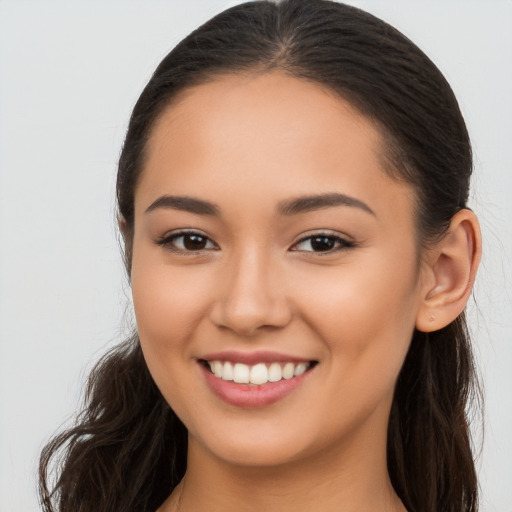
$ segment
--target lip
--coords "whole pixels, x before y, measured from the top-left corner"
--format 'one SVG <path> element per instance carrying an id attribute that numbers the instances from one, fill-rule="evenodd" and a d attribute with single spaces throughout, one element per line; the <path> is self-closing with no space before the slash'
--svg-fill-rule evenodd
<path id="1" fill-rule="evenodd" d="M 198 365 L 210 390 L 219 398 L 230 405 L 246 408 L 255 408 L 268 406 L 284 398 L 300 387 L 309 376 L 314 369 L 314 366 L 308 369 L 305 373 L 287 380 L 283 379 L 277 382 L 269 382 L 262 385 L 240 384 L 233 381 L 227 381 L 217 377 L 207 369 L 203 362 L 198 360 Z M 284 358 L 283 361 L 298 362 L 305 362 L 310 360 Z M 281 358 L 264 361 L 260 358 L 256 362 L 272 362 L 281 361 Z M 232 361 L 232 358 L 226 357 L 212 360 L 223 360 Z M 236 362 L 242 362 L 239 358 L 235 358 Z"/>
<path id="2" fill-rule="evenodd" d="M 250 352 L 232 351 L 218 351 L 220 352 L 210 353 L 200 357 L 199 359 L 210 361 L 229 361 L 235 363 L 241 363 L 249 365 L 254 365 L 258 363 L 289 362 L 297 363 L 304 362 L 309 362 L 313 359 L 307 359 L 282 353 L 270 351 L 254 351 Z"/>

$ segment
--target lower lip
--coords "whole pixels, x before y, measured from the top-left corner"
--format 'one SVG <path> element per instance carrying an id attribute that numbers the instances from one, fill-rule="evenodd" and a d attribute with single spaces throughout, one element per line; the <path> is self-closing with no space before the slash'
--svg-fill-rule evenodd
<path id="1" fill-rule="evenodd" d="M 220 398 L 227 403 L 240 407 L 263 407 L 275 403 L 290 394 L 300 386 L 311 371 L 311 369 L 300 375 L 287 380 L 285 379 L 275 382 L 271 382 L 261 385 L 238 384 L 232 381 L 227 381 L 217 377 L 207 369 L 200 363 L 198 363 L 202 371 L 206 381 L 211 390 Z"/>

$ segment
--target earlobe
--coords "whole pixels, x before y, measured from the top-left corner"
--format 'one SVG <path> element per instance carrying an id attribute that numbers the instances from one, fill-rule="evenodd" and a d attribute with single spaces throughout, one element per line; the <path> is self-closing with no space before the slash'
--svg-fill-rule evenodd
<path id="1" fill-rule="evenodd" d="M 429 279 L 425 280 L 425 285 L 422 291 L 421 303 L 416 320 L 416 329 L 425 332 L 430 332 L 443 328 L 451 322 L 463 311 L 471 292 L 481 255 L 481 235 L 478 220 L 472 211 L 464 209 L 456 213 L 451 221 L 449 230 L 440 242 L 432 249 L 431 258 L 426 270 L 429 274 Z"/>
<path id="2" fill-rule="evenodd" d="M 123 236 L 124 238 L 126 234 L 126 225 L 127 227 L 126 221 L 123 216 L 120 215 L 118 218 L 118 226 L 120 231 Z"/>

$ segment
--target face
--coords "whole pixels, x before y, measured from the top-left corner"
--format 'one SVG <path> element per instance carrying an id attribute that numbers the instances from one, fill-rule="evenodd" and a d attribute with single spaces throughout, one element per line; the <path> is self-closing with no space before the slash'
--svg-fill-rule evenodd
<path id="1" fill-rule="evenodd" d="M 245 76 L 224 76 L 186 91 L 159 117 L 149 141 L 146 164 L 136 191 L 132 273 L 133 298 L 141 344 L 150 371 L 161 392 L 188 429 L 191 445 L 227 463 L 268 466 L 310 458 L 317 454 L 385 444 L 386 428 L 395 383 L 408 348 L 420 303 L 421 277 L 414 234 L 413 193 L 408 185 L 392 180 L 382 168 L 382 141 L 378 131 L 346 102 L 315 84 L 276 73 Z"/>

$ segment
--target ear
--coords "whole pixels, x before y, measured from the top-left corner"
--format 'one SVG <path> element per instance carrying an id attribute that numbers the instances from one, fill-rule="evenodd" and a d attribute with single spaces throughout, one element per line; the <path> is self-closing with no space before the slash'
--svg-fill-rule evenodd
<path id="1" fill-rule="evenodd" d="M 126 238 L 126 232 L 127 224 L 125 219 L 123 216 L 119 215 L 117 221 L 118 219 L 118 226 L 123 238 Z"/>
<path id="2" fill-rule="evenodd" d="M 476 273 L 481 256 L 481 234 L 478 221 L 474 213 L 466 208 L 454 215 L 447 233 L 439 243 L 429 250 L 423 270 L 423 284 L 421 292 L 421 302 L 416 321 L 416 327 L 419 331 L 430 332 L 443 328 L 454 320 L 463 310 L 469 298 L 474 282 Z"/>
<path id="3" fill-rule="evenodd" d="M 132 253 L 133 245 L 133 226 L 129 226 L 127 222 L 123 216 L 119 215 L 117 221 L 118 219 L 118 226 L 123 240 L 119 240 L 122 252 L 126 270 L 129 278 L 130 278 L 131 272 Z"/>

